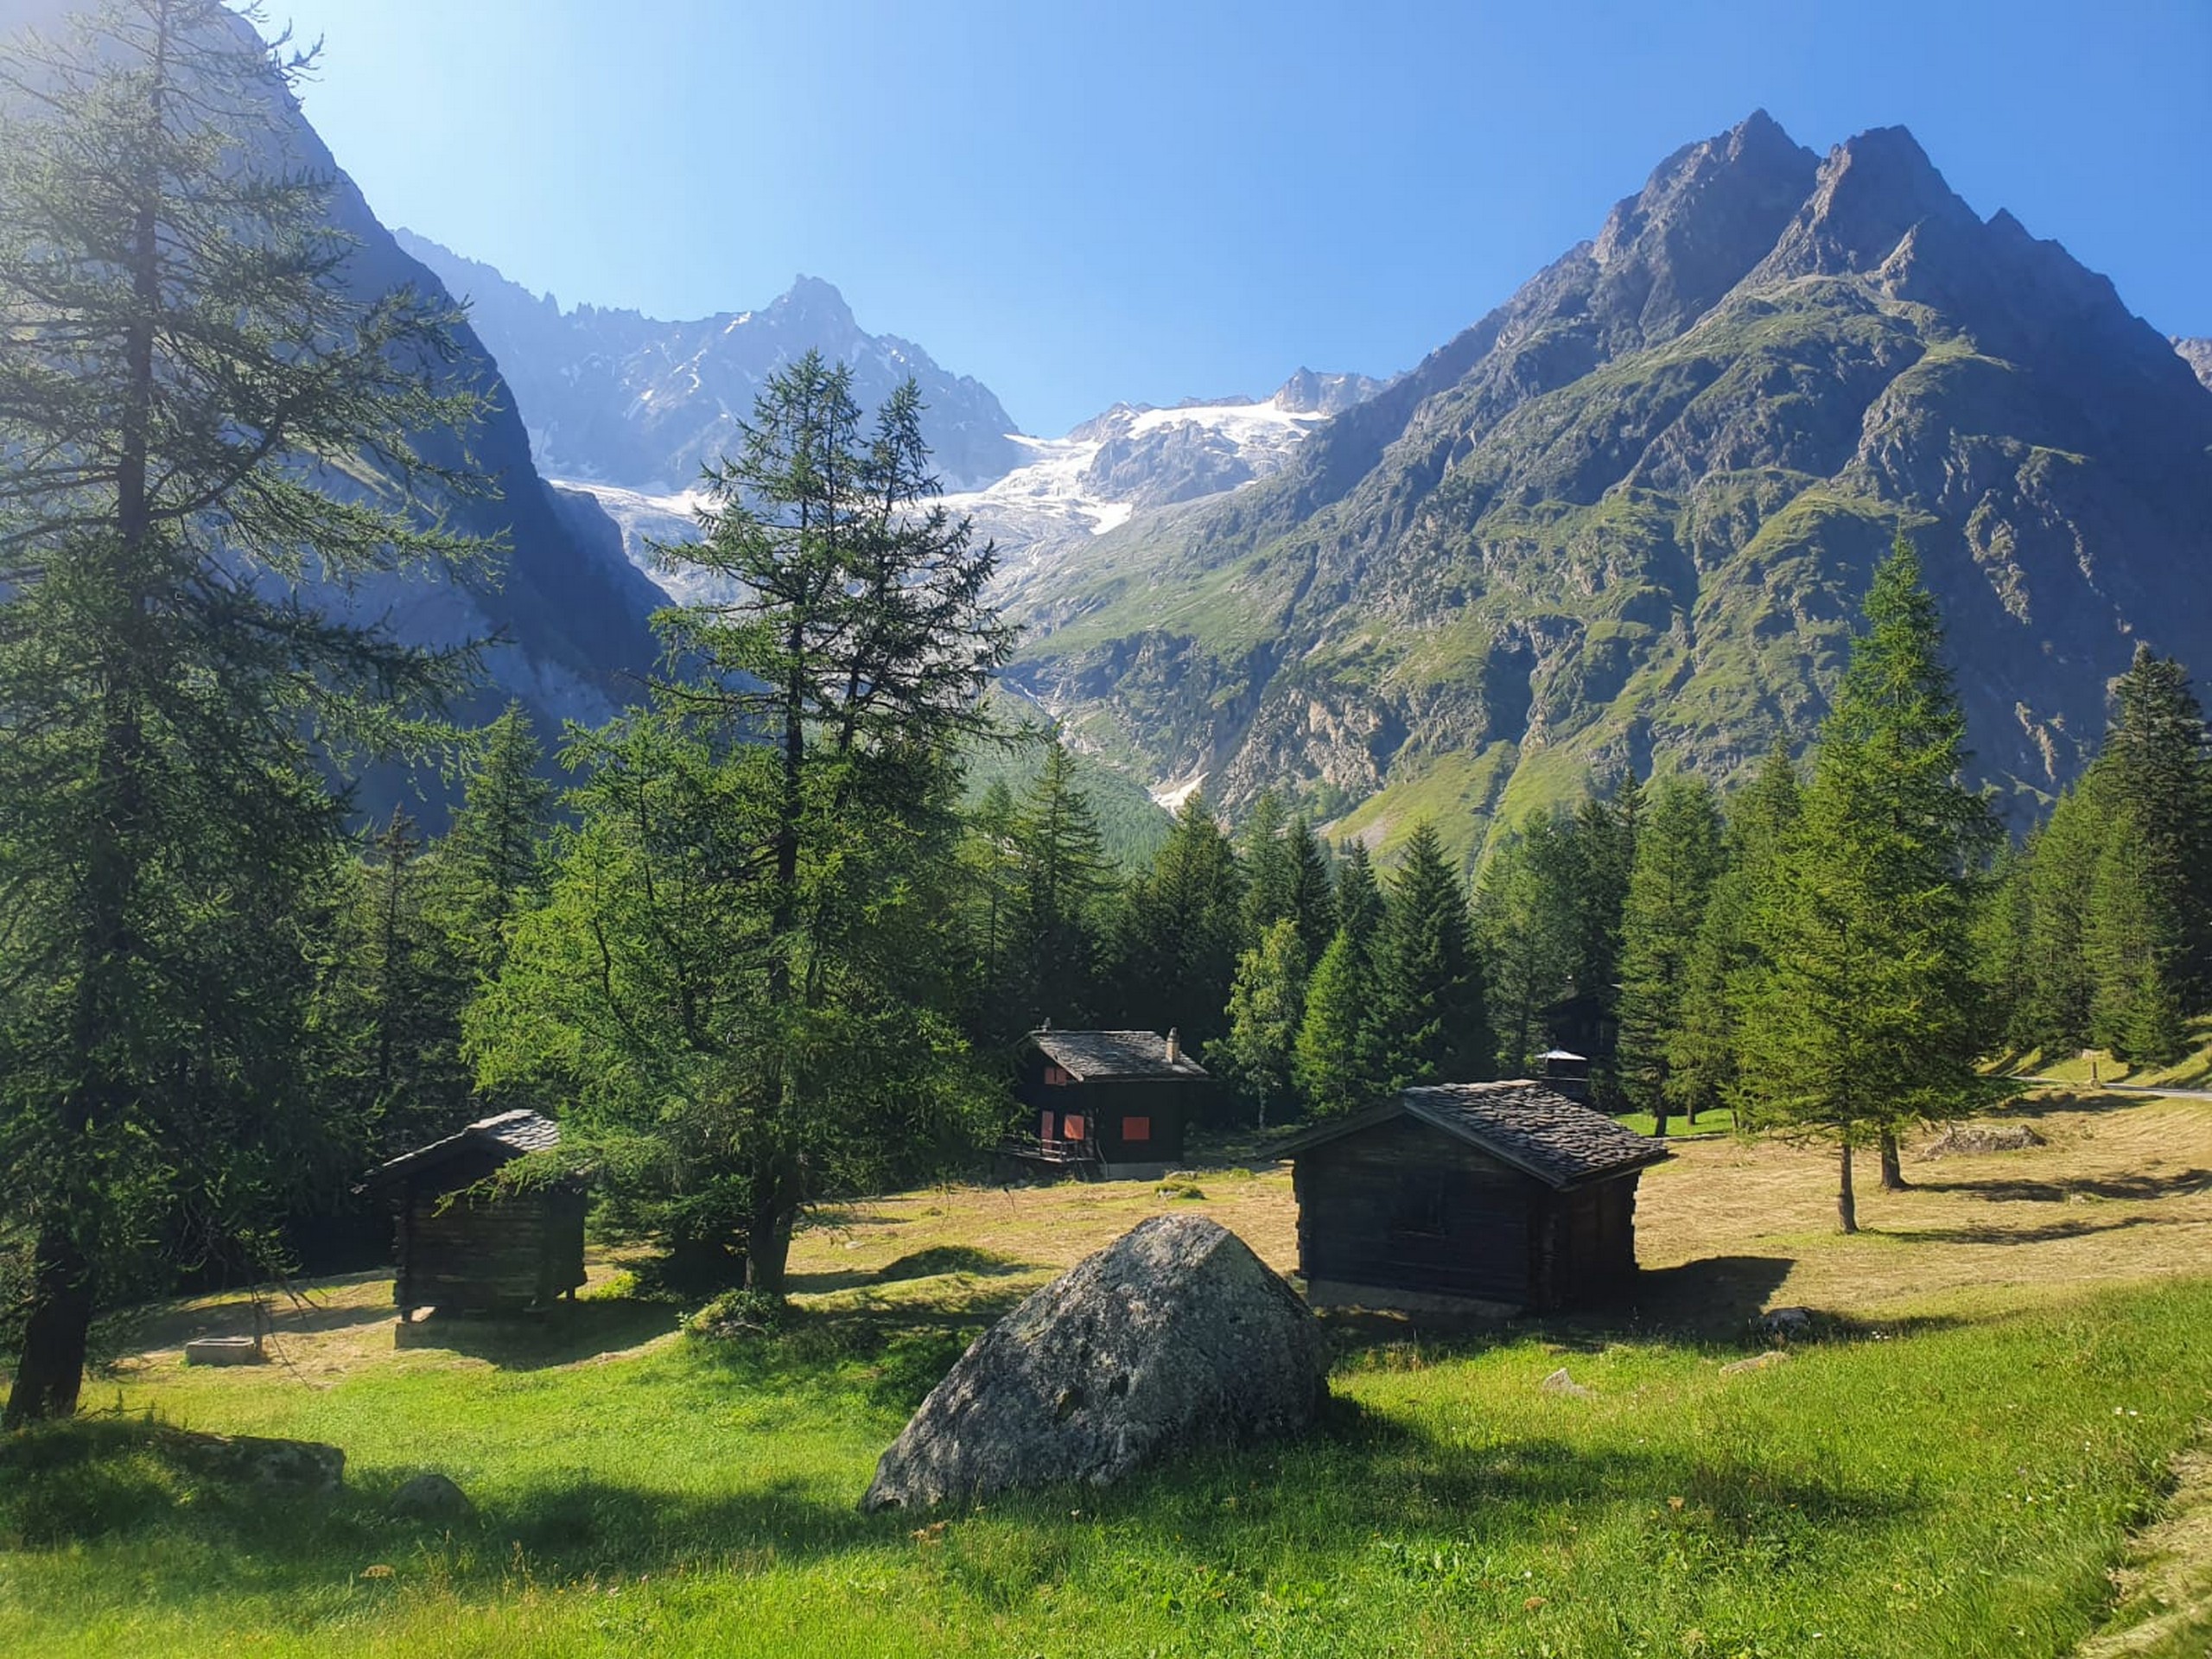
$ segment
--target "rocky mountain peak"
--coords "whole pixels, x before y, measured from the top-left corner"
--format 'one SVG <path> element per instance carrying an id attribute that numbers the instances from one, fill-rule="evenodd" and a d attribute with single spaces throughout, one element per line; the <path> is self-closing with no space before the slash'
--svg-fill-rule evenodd
<path id="1" fill-rule="evenodd" d="M 859 333 L 856 319 L 842 293 L 833 283 L 821 278 L 801 274 L 796 276 L 791 287 L 764 309 L 763 315 L 812 334 L 818 334 L 827 338 L 849 336 Z"/>
<path id="2" fill-rule="evenodd" d="M 1656 168 L 1639 194 L 1616 205 L 1589 252 L 1599 270 L 1595 308 L 1632 325 L 1635 337 L 1655 340 L 1678 333 L 1709 308 L 1771 248 L 1813 186 L 1819 162 L 1813 151 L 1798 145 L 1762 110 L 1728 131 L 1680 149 Z"/>
<path id="3" fill-rule="evenodd" d="M 1836 146 L 1821 164 L 1812 190 L 1760 270 L 1763 279 L 1869 274 L 1882 268 L 1910 235 L 1924 248 L 1932 241 L 1951 241 L 1981 228 L 1978 216 L 1949 187 L 1909 130 L 1899 126 L 1869 130 Z"/>
<path id="4" fill-rule="evenodd" d="M 1286 412 L 1335 415 L 1370 398 L 1382 387 L 1383 382 L 1358 373 L 1319 373 L 1301 365 L 1268 400 Z"/>

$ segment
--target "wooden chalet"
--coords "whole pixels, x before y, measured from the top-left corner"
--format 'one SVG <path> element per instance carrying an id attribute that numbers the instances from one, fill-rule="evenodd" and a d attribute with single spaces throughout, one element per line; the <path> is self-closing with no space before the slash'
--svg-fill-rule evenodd
<path id="1" fill-rule="evenodd" d="M 535 1111 L 514 1110 L 473 1122 L 454 1135 L 392 1160 L 369 1174 L 361 1190 L 388 1198 L 395 1208 L 397 1275 L 393 1294 L 404 1325 L 419 1309 L 486 1313 L 517 1313 L 544 1310 L 585 1283 L 583 1256 L 586 1182 L 572 1178 L 512 1188 L 480 1185 L 507 1164 L 530 1153 L 548 1150 L 560 1143 L 558 1124 Z"/>
<path id="2" fill-rule="evenodd" d="M 1024 1136 L 1005 1148 L 1016 1160 L 1045 1169 L 1113 1179 L 1154 1179 L 1183 1161 L 1186 1128 L 1211 1076 L 1181 1048 L 1173 1029 L 1164 1037 L 1149 1031 L 1063 1031 L 1046 1027 L 1027 1036 L 1017 1065 L 1016 1094 L 1029 1113 L 1035 1140 Z"/>
<path id="3" fill-rule="evenodd" d="M 1633 1274 L 1635 1198 L 1641 1171 L 1669 1155 L 1665 1146 L 1535 1081 L 1511 1081 L 1408 1088 L 1384 1106 L 1317 1127 L 1284 1144 L 1280 1155 L 1294 1159 L 1300 1268 L 1313 1304 L 1499 1313 L 1578 1306 L 1600 1300 Z"/>

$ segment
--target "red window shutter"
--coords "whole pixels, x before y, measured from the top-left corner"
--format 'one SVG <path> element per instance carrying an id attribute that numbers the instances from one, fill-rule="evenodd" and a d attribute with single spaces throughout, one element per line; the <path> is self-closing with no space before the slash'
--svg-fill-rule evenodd
<path id="1" fill-rule="evenodd" d="M 1045 1083 L 1049 1086 L 1067 1086 L 1071 1081 L 1071 1074 L 1058 1064 L 1048 1064 L 1045 1072 Z"/>
<path id="2" fill-rule="evenodd" d="M 1052 1139 L 1053 1135 L 1054 1113 L 1048 1111 L 1040 1114 L 1039 1139 Z"/>
<path id="3" fill-rule="evenodd" d="M 1122 1139 L 1128 1142 L 1148 1141 L 1151 1137 L 1151 1127 L 1149 1117 L 1130 1116 L 1122 1121 Z"/>
<path id="4" fill-rule="evenodd" d="M 1071 1114 L 1064 1118 L 1064 1137 L 1071 1141 L 1083 1141 L 1086 1135 L 1086 1121 L 1082 1116 Z"/>

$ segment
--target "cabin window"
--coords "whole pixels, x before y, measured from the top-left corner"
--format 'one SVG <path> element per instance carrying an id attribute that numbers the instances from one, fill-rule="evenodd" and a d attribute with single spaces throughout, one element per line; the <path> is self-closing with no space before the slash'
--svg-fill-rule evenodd
<path id="1" fill-rule="evenodd" d="M 1086 1122 L 1083 1116 L 1071 1114 L 1064 1118 L 1064 1135 L 1065 1139 L 1079 1141 L 1086 1137 Z"/>
<path id="2" fill-rule="evenodd" d="M 1050 1140 L 1053 1137 L 1054 1115 L 1047 1110 L 1040 1115 L 1039 1139 Z"/>
<path id="3" fill-rule="evenodd" d="M 1397 1201 L 1391 1230 L 1400 1234 L 1427 1237 L 1443 1237 L 1447 1232 L 1447 1181 L 1443 1171 L 1414 1170 L 1404 1173 L 1397 1195 Z"/>
<path id="4" fill-rule="evenodd" d="M 1058 1064 L 1048 1063 L 1044 1074 L 1044 1081 L 1046 1085 L 1058 1087 L 1069 1086 L 1073 1081 L 1072 1075 Z"/>
<path id="5" fill-rule="evenodd" d="M 1132 1116 L 1122 1119 L 1122 1135 L 1124 1141 L 1130 1142 L 1148 1141 L 1151 1138 L 1151 1126 L 1149 1117 Z"/>

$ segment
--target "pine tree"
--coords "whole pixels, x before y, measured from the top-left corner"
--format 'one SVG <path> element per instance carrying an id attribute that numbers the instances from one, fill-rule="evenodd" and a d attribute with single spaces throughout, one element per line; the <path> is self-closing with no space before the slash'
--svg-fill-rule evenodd
<path id="1" fill-rule="evenodd" d="M 1715 880 L 1688 963 L 1688 980 L 1680 1019 L 1668 1048 L 1669 1069 L 1693 1116 L 1710 1105 L 1738 1105 L 1738 1057 L 1745 1006 L 1762 965 L 1755 923 L 1779 880 L 1781 858 L 1795 829 L 1801 804 L 1799 779 L 1786 747 L 1777 746 L 1765 759 L 1751 784 L 1729 804 L 1724 868 Z M 1738 1108 L 1739 1122 L 1752 1116 Z"/>
<path id="2" fill-rule="evenodd" d="M 2109 814 L 2131 817 L 2141 846 L 2143 877 L 2171 922 L 2177 954 L 2173 969 L 2177 990 L 2196 1005 L 2212 1002 L 2212 762 L 2204 715 L 2181 664 L 2139 645 L 2130 669 L 2114 685 L 2115 716 L 2095 766 L 2094 786 Z"/>
<path id="3" fill-rule="evenodd" d="M 1269 1103 L 1287 1103 L 1291 1099 L 1293 1071 L 1304 1011 L 1307 965 L 1295 918 L 1285 916 L 1269 925 L 1257 945 L 1242 954 L 1229 999 L 1227 1036 L 1219 1046 L 1225 1061 L 1224 1071 L 1255 1105 L 1259 1127 L 1266 1128 Z"/>
<path id="4" fill-rule="evenodd" d="M 1459 878 L 1446 862 L 1433 824 L 1422 821 L 1407 839 L 1402 861 L 1390 883 L 1378 948 L 1376 1029 L 1379 1070 L 1393 1084 L 1474 1080 L 1487 1074 L 1491 1049 L 1478 959 L 1473 947 L 1466 897 Z"/>
<path id="5" fill-rule="evenodd" d="M 1194 791 L 1178 813 L 1174 829 L 1149 868 L 1128 885 L 1115 920 L 1115 964 L 1122 1016 L 1134 1025 L 1154 1030 L 1177 1028 L 1195 1046 L 1210 1042 L 1224 1030 L 1226 1001 L 1241 950 L 1242 887 L 1234 853 L 1202 794 Z"/>
<path id="6" fill-rule="evenodd" d="M 1041 772 L 1013 816 L 1009 835 L 1016 860 L 1012 895 L 1020 975 L 1031 1007 L 1027 1027 L 1048 1019 L 1064 1027 L 1079 1025 L 1090 1016 L 1095 998 L 1096 911 L 1108 883 L 1108 861 L 1096 821 L 1075 780 L 1071 755 L 1056 737 L 1047 748 Z"/>
<path id="7" fill-rule="evenodd" d="M 1975 1064 L 1987 1037 L 1978 1003 L 1971 925 L 1975 874 L 1986 851 L 1992 828 L 1983 801 L 1962 785 L 1964 721 L 1941 656 L 1942 626 L 1911 545 L 1903 538 L 1876 571 L 1866 602 L 1866 631 L 1859 635 L 1826 721 L 1802 816 L 1758 926 L 1764 965 L 1741 1033 L 1743 1077 L 1764 1110 L 1793 1125 L 1834 1138 L 1840 1148 L 1839 1221 L 1847 1233 L 1858 1228 L 1851 1154 L 1857 1145 L 1891 1135 L 1903 1122 L 1968 1110 L 1982 1096 Z"/>
<path id="8" fill-rule="evenodd" d="M 961 880 L 961 934 L 967 971 L 963 976 L 962 1018 L 972 1038 L 994 1048 L 1013 1041 L 1027 1027 L 1032 1011 L 1015 966 L 1019 941 L 1015 921 L 1014 887 L 1019 856 L 1012 833 L 1017 805 L 1009 783 L 995 778 L 967 814 L 957 858 Z"/>
<path id="9" fill-rule="evenodd" d="M 2069 1053 L 2090 1042 L 2092 984 L 2086 952 L 2095 871 L 2107 839 L 2106 804 L 2098 793 L 2094 767 L 2089 776 L 2062 794 L 2048 819 L 2031 836 L 2024 857 L 2027 912 L 2023 951 L 2021 1001 L 2012 1022 L 2021 1040 L 2050 1054 Z"/>
<path id="10" fill-rule="evenodd" d="M 16 966 L 0 995 L 0 1202 L 34 1239 L 33 1285 L 8 1423 L 73 1410 L 100 1286 L 126 1265 L 147 1216 L 198 1215 L 212 1230 L 254 1224 L 316 1167 L 321 1137 L 346 1131 L 304 1081 L 315 937 L 346 849 L 340 805 L 323 780 L 341 738 L 390 745 L 430 735 L 406 716 L 456 683 L 461 667 L 307 608 L 301 585 L 484 552 L 462 537 L 423 529 L 414 507 L 478 489 L 465 465 L 431 466 L 409 435 L 450 435 L 476 418 L 476 399 L 441 387 L 455 315 L 407 290 L 365 297 L 349 287 L 351 245 L 328 217 L 336 182 L 289 153 L 289 86 L 308 61 L 271 57 L 219 0 L 113 0 L 69 42 L 19 41 L 0 58 L 0 449 L 10 462 L 0 507 L 0 891 Z"/>
<path id="11" fill-rule="evenodd" d="M 1237 850 L 1243 885 L 1243 943 L 1245 949 L 1256 945 L 1274 923 L 1295 912 L 1297 874 L 1292 849 L 1285 838 L 1288 818 L 1277 793 L 1268 788 L 1255 802 L 1238 840 Z"/>
<path id="12" fill-rule="evenodd" d="M 512 702 L 481 734 L 465 775 L 463 803 L 437 848 L 432 904 L 457 953 L 480 980 L 491 978 L 504 959 L 507 938 L 517 918 L 542 898 L 545 883 L 545 844 L 550 830 L 553 788 L 542 772 L 545 754 L 520 703 Z"/>
<path id="13" fill-rule="evenodd" d="M 1501 1076 L 1528 1076 L 1537 1049 L 1547 1035 L 1542 1024 L 1545 1011 L 1568 995 L 1574 974 L 1576 925 L 1572 823 L 1555 810 L 1534 813 L 1498 848 L 1485 868 L 1474 904 L 1474 925 L 1484 966 L 1485 985 L 1497 1039 L 1496 1065 Z"/>
<path id="14" fill-rule="evenodd" d="M 1336 901 L 1326 850 L 1303 815 L 1294 820 L 1286 836 L 1286 851 L 1290 868 L 1289 912 L 1297 923 L 1300 938 L 1309 963 L 1316 963 L 1335 935 L 1338 919 Z"/>
<path id="15" fill-rule="evenodd" d="M 1371 1104 L 1386 1086 L 1377 1057 L 1376 951 L 1385 906 L 1363 842 L 1351 841 L 1343 848 L 1335 899 L 1339 925 L 1310 974 L 1294 1060 L 1294 1077 L 1300 1099 L 1317 1115 L 1343 1114 Z"/>
<path id="16" fill-rule="evenodd" d="M 1695 1075 L 1676 1076 L 1672 1065 L 1673 1046 L 1681 1034 L 1697 934 L 1723 863 L 1723 827 L 1714 792 L 1704 781 L 1676 774 L 1662 780 L 1644 803 L 1637 834 L 1623 925 L 1619 1067 L 1630 1103 L 1655 1116 L 1656 1134 L 1665 1136 L 1672 1108 L 1694 1110 L 1700 1099 Z"/>
<path id="17" fill-rule="evenodd" d="M 2142 1065 L 2166 1065 L 2180 1058 L 2188 1048 L 2177 987 L 2180 953 L 2177 924 L 2153 851 L 2131 811 L 2122 810 L 2108 821 L 2106 844 L 2094 871 L 2089 905 L 2090 918 L 2082 948 L 2094 989 L 2089 1014 L 2091 1041 L 2126 1060 Z"/>

